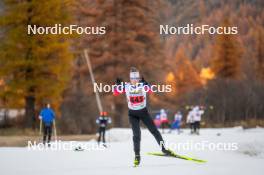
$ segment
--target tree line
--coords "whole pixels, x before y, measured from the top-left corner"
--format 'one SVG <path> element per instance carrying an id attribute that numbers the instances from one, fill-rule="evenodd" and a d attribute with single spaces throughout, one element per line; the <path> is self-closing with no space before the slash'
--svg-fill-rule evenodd
<path id="1" fill-rule="evenodd" d="M 48 0 L 44 1 L 30 0 L 3 0 L 0 21 L 1 28 L 0 59 L 0 77 L 1 81 L 0 86 L 1 108 L 25 108 L 26 113 L 22 121 L 18 125 L 24 127 L 33 127 L 37 125 L 36 117 L 44 102 L 50 102 L 55 109 L 58 117 L 61 132 L 68 133 L 91 133 L 96 131 L 95 120 L 99 113 L 97 109 L 93 89 L 86 64 L 83 55 L 83 49 L 88 48 L 96 81 L 107 84 L 113 84 L 117 77 L 128 81 L 128 71 L 131 66 L 136 66 L 147 81 L 154 84 L 172 84 L 173 93 L 163 94 L 151 94 L 150 99 L 150 105 L 153 111 L 162 108 L 171 109 L 174 113 L 178 110 L 186 111 L 185 107 L 189 105 L 196 105 L 213 106 L 213 110 L 209 110 L 205 113 L 204 120 L 207 126 L 226 125 L 236 122 L 254 120 L 262 120 L 264 108 L 262 101 L 263 97 L 264 66 L 263 49 L 263 4 L 259 1 L 254 2 L 238 0 L 226 3 L 210 0 L 195 1 L 191 0 L 184 1 L 119 0 L 76 0 Z M 188 36 L 178 35 L 159 35 L 159 24 L 181 25 L 190 22 L 197 24 L 206 24 L 227 26 L 238 25 L 239 35 L 219 35 L 215 36 L 205 35 L 192 35 Z M 81 26 L 106 26 L 106 35 L 27 35 L 27 25 L 48 26 L 58 24 L 64 25 L 77 24 Z M 123 98 L 114 98 L 111 93 L 101 93 L 100 96 L 103 102 L 103 106 L 113 119 L 113 126 L 118 127 L 128 126 L 128 122 L 126 102 Z"/>

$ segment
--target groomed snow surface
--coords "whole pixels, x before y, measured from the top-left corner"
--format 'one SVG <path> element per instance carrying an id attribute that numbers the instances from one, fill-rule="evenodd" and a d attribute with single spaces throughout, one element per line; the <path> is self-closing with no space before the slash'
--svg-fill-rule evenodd
<path id="1" fill-rule="evenodd" d="M 202 129 L 199 136 L 189 134 L 189 130 L 185 129 L 179 136 L 176 132 L 170 134 L 165 132 L 162 137 L 169 143 L 190 143 L 194 144 L 203 142 L 210 143 L 233 143 L 237 144 L 237 150 L 219 151 L 207 149 L 201 150 L 192 149 L 186 150 L 174 147 L 174 151 L 180 154 L 201 159 L 207 160 L 207 163 L 199 163 L 173 158 L 151 156 L 146 154 L 148 152 L 160 152 L 159 147 L 150 133 L 146 129 L 142 129 L 142 134 L 141 151 L 142 161 L 140 166 L 136 168 L 133 167 L 133 161 L 134 157 L 132 139 L 132 133 L 130 129 L 111 129 L 106 135 L 108 141 L 108 148 L 104 150 L 65 151 L 39 150 L 30 151 L 26 148 L 4 147 L 0 148 L 0 174 L 5 175 L 131 175 L 149 175 L 164 174 L 187 175 L 221 175 L 225 174 L 236 175 L 262 175 L 264 171 L 264 128 L 259 128 L 243 130 L 240 126 L 235 128 L 215 129 Z M 89 144 L 96 144 L 96 141 L 90 141 Z"/>

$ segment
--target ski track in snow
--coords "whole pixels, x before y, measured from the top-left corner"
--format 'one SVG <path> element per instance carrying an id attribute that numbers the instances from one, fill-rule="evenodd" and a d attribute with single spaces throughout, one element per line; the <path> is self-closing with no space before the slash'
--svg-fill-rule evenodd
<path id="1" fill-rule="evenodd" d="M 26 148 L 12 147 L 4 147 L 0 148 L 0 159 L 1 175 L 56 175 L 60 174 L 67 175 L 139 175 L 145 175 L 149 174 L 153 175 L 168 174 L 191 175 L 220 175 L 224 174 L 237 175 L 262 175 L 264 169 L 263 165 L 264 161 L 264 128 L 259 128 L 244 130 L 240 127 L 235 128 L 215 129 L 202 129 L 199 136 L 189 134 L 189 130 L 184 129 L 182 134 L 179 135 L 175 133 L 169 134 L 163 134 L 164 139 L 169 142 L 179 143 L 180 142 L 191 141 L 195 143 L 205 140 L 215 143 L 222 142 L 234 142 L 238 143 L 238 150 L 234 151 L 215 151 L 205 150 L 201 151 L 193 150 L 174 150 L 180 154 L 209 161 L 203 164 L 179 159 L 146 155 L 147 152 L 159 152 L 159 147 L 148 131 L 144 129 L 142 131 L 141 153 L 142 157 L 142 162 L 140 166 L 136 168 L 133 167 L 133 162 L 134 156 L 133 152 L 131 130 L 129 129 L 113 129 L 106 134 L 106 139 L 110 141 L 107 149 L 103 151 L 91 151 L 87 150 L 78 152 L 72 151 L 53 151 L 49 150 L 41 151 L 30 151 Z M 217 133 L 222 133 L 218 137 Z M 92 143 L 96 141 L 89 141 Z"/>

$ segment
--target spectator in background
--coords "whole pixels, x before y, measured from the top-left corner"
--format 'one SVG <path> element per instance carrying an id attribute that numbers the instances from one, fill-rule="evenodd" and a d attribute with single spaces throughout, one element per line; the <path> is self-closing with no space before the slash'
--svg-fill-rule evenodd
<path id="1" fill-rule="evenodd" d="M 41 111 L 39 117 L 40 121 L 41 119 L 43 123 L 44 132 L 43 133 L 43 144 L 46 144 L 46 138 L 47 140 L 48 146 L 49 146 L 51 139 L 52 133 L 52 129 L 53 123 L 55 119 L 55 114 L 53 110 L 52 110 L 50 105 L 48 102 L 43 109 Z M 47 138 L 48 136 L 48 140 Z"/>
<path id="2" fill-rule="evenodd" d="M 162 133 L 164 133 L 164 130 L 167 125 L 168 128 L 172 128 L 171 127 L 169 123 L 168 117 L 166 111 L 163 109 L 161 109 L 160 112 L 160 119 L 161 123 Z M 169 132 L 171 132 L 170 130 Z"/>
<path id="3" fill-rule="evenodd" d="M 204 113 L 203 107 L 196 106 L 193 110 L 194 120 L 194 133 L 198 135 L 199 135 L 200 125 L 201 117 Z"/>
<path id="4" fill-rule="evenodd" d="M 98 143 L 99 145 L 101 141 L 103 142 L 103 146 L 107 147 L 106 146 L 105 135 L 107 125 L 111 123 L 111 118 L 107 117 L 107 112 L 101 112 L 99 117 L 97 118 L 96 122 L 99 126 L 99 130 L 98 131 L 99 135 L 98 138 Z"/>
<path id="5" fill-rule="evenodd" d="M 193 134 L 194 132 L 194 113 L 192 108 L 188 113 L 187 115 L 186 122 L 188 124 L 189 124 L 191 132 L 189 133 Z"/>
<path id="6" fill-rule="evenodd" d="M 161 124 L 160 115 L 159 113 L 157 114 L 156 115 L 154 120 L 154 124 L 155 124 L 157 128 L 160 128 Z"/>
<path id="7" fill-rule="evenodd" d="M 178 134 L 180 134 L 181 131 L 180 130 L 181 123 L 182 117 L 182 115 L 180 111 L 179 110 L 176 114 L 175 112 L 174 119 L 172 126 L 172 129 L 177 129 L 178 130 Z"/>

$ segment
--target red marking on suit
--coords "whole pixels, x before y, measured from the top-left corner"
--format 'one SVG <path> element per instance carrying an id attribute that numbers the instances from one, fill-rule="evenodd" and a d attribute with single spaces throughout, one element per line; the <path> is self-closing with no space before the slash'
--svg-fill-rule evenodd
<path id="1" fill-rule="evenodd" d="M 142 96 L 130 96 L 130 98 L 129 98 L 131 103 L 134 104 L 140 103 L 144 101 L 144 97 Z"/>

